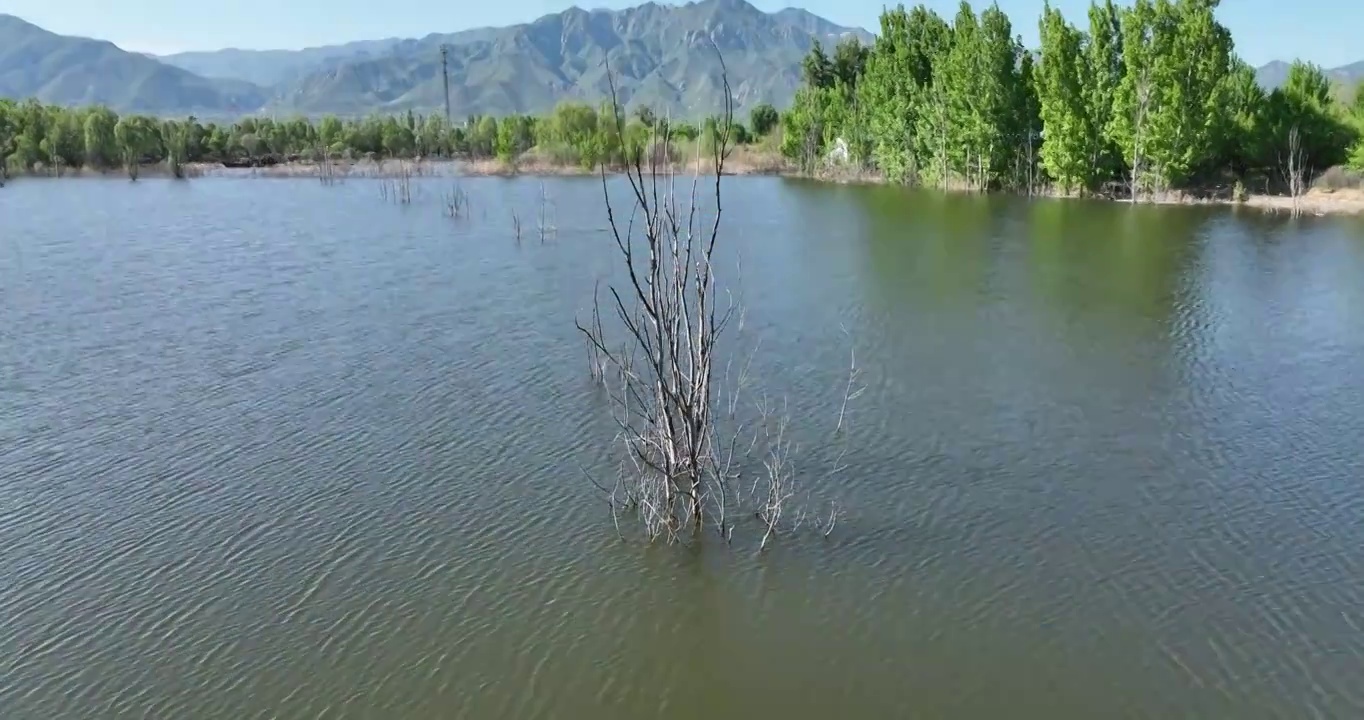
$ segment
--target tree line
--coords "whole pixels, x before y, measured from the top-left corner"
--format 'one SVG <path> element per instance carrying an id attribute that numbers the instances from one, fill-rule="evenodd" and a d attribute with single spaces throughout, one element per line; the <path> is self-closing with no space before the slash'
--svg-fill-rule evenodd
<path id="1" fill-rule="evenodd" d="M 1074 25 L 1048 4 L 1040 20 L 1040 49 L 1029 51 L 1015 34 L 1009 18 L 995 5 L 978 14 L 964 1 L 951 23 L 926 7 L 888 9 L 880 17 L 881 33 L 869 48 L 849 39 L 836 46 L 831 56 L 817 43 L 803 62 L 803 85 L 783 120 L 782 153 L 808 171 L 835 152 L 897 181 L 937 186 L 1031 191 L 1047 185 L 1067 193 L 1130 193 L 1132 198 L 1167 191 L 1272 182 L 1298 193 L 1311 175 L 1345 163 L 1364 170 L 1364 92 L 1356 92 L 1352 104 L 1339 101 L 1321 67 L 1295 62 L 1284 85 L 1268 93 L 1257 84 L 1254 69 L 1236 55 L 1230 33 L 1214 17 L 1219 0 L 1139 0 L 1122 9 L 1105 0 L 1091 4 L 1085 28 Z"/>
<path id="2" fill-rule="evenodd" d="M 349 119 L 328 116 L 315 121 L 304 119 L 245 118 L 231 124 L 204 123 L 193 117 L 182 120 L 118 114 L 105 107 L 66 108 L 28 100 L 21 103 L 0 99 L 0 173 L 55 172 L 84 167 L 100 170 L 123 168 L 135 178 L 140 166 L 163 163 L 179 176 L 187 163 L 220 163 L 231 166 L 250 166 L 297 160 L 354 160 L 364 158 L 456 157 L 513 161 L 535 148 L 548 162 L 594 167 L 600 163 L 614 164 L 663 135 L 676 141 L 714 144 L 721 120 L 713 117 L 696 124 L 669 122 L 644 106 L 617 113 L 608 102 L 599 107 L 566 101 L 546 116 L 470 117 L 461 124 L 448 124 L 442 115 L 407 114 Z M 754 136 L 749 127 L 768 134 L 778 125 L 777 110 L 767 104 L 754 110 L 750 126 L 734 123 L 728 138 L 746 143 Z"/>

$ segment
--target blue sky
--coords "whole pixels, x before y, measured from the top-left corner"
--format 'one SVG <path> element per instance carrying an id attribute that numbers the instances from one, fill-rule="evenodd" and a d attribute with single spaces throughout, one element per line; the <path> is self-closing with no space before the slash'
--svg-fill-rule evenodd
<path id="1" fill-rule="evenodd" d="M 480 26 L 515 24 L 567 8 L 572 0 L 382 0 L 230 0 L 222 4 L 169 0 L 0 0 L 0 12 L 16 15 L 56 32 L 109 39 L 127 49 L 161 53 L 232 46 L 247 48 L 289 48 L 395 36 L 413 37 Z M 1364 1 L 1358 0 L 1223 0 L 1219 15 L 1233 33 L 1239 53 L 1252 64 L 1299 57 L 1331 67 L 1363 60 Z M 876 29 L 883 0 L 753 0 L 757 6 L 769 11 L 796 4 L 838 23 Z M 1028 43 L 1034 43 L 1043 0 L 997 0 Z M 1069 18 L 1082 19 L 1089 0 L 1052 0 Z M 643 0 L 579 0 L 582 7 L 627 7 Z M 928 5 L 949 16 L 956 13 L 957 0 L 927 0 Z"/>

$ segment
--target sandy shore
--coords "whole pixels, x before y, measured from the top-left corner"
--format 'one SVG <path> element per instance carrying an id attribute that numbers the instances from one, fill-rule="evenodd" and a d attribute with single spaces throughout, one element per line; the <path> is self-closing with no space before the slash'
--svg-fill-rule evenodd
<path id="1" fill-rule="evenodd" d="M 1298 199 L 1298 206 L 1303 214 L 1312 215 L 1339 215 L 1364 214 L 1364 190 L 1352 189 L 1325 191 L 1314 189 Z M 1271 212 L 1280 212 L 1291 213 L 1293 208 L 1293 199 L 1285 196 L 1261 195 L 1253 195 L 1243 205 Z"/>

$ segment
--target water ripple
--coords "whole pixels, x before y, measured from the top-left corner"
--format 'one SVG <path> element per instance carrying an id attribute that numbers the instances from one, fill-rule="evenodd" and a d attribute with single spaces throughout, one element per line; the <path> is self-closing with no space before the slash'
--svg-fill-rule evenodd
<path id="1" fill-rule="evenodd" d="M 9 717 L 691 717 L 703 714 L 804 717 L 1351 717 L 1364 709 L 1355 679 L 1364 668 L 1364 562 L 1359 533 L 1363 383 L 1348 361 L 1364 351 L 1357 310 L 1364 305 L 1364 250 L 1348 226 L 1322 221 L 1292 225 L 1226 213 L 926 195 L 745 180 L 726 218 L 745 269 L 741 285 L 762 391 L 789 398 L 801 476 L 816 503 L 836 500 L 844 514 L 833 537 L 792 535 L 762 554 L 751 537 L 678 549 L 621 544 L 578 466 L 608 474 L 610 422 L 583 368 L 582 345 L 570 322 L 611 264 L 600 230 L 598 180 L 548 182 L 562 232 L 552 242 L 516 244 L 493 219 L 539 206 L 538 181 L 463 180 L 490 219 L 452 223 L 435 204 L 448 179 L 428 179 L 412 207 L 384 205 L 372 186 L 225 179 L 192 183 L 16 182 L 2 198 L 32 208 L 0 245 L 0 625 L 0 702 Z M 845 381 L 852 343 L 868 390 L 851 414 L 849 468 L 833 474 L 832 418 Z M 271 224 L 247 229 L 225 207 L 248 207 Z"/>

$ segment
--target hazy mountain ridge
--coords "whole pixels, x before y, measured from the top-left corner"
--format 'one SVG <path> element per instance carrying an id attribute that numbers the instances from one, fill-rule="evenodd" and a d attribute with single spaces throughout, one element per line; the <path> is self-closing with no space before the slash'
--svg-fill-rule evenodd
<path id="1" fill-rule="evenodd" d="M 311 75 L 279 94 L 278 107 L 303 112 L 355 112 L 362 109 L 434 109 L 443 106 L 440 45 L 449 46 L 451 108 L 460 116 L 475 113 L 545 112 L 566 98 L 596 102 L 608 96 L 606 61 L 615 75 L 623 102 L 643 102 L 676 115 L 696 115 L 719 106 L 722 62 L 711 42 L 719 49 L 740 109 L 761 102 L 786 105 L 799 85 L 801 60 L 815 39 L 830 44 L 849 33 L 870 41 L 867 31 L 843 28 L 804 11 L 763 12 L 742 0 L 709 0 L 683 5 L 644 4 L 621 11 L 571 9 L 515 26 L 449 35 L 430 35 L 379 59 L 347 61 Z"/>
<path id="2" fill-rule="evenodd" d="M 830 46 L 849 35 L 869 43 L 874 37 L 865 30 L 843 27 L 798 8 L 766 14 L 744 0 L 703 0 L 680 5 L 648 3 L 621 11 L 570 9 L 518 25 L 404 39 L 392 38 L 294 50 L 224 50 L 157 57 L 125 51 L 108 42 L 56 35 L 16 18 L 0 15 L 0 95 L 37 98 L 62 105 L 101 103 L 118 109 L 161 114 L 278 112 L 303 114 L 433 111 L 444 107 L 439 48 L 448 47 L 452 111 L 459 117 L 472 114 L 543 113 L 567 98 L 598 102 L 609 95 L 608 62 L 623 102 L 652 104 L 660 112 L 693 117 L 719 107 L 723 66 L 740 112 L 759 102 L 787 105 L 800 83 L 800 62 L 816 39 Z"/>
<path id="3" fill-rule="evenodd" d="M 189 52 L 153 57 L 162 62 L 208 78 L 233 79 L 244 80 L 266 88 L 293 81 L 308 73 L 331 64 L 350 59 L 383 56 L 405 41 L 396 37 L 382 40 L 360 41 L 334 46 L 315 47 L 298 50 L 245 50 L 234 48 L 211 51 Z"/>
<path id="4" fill-rule="evenodd" d="M 36 98 L 44 102 L 67 105 L 101 104 L 125 111 L 185 114 L 202 111 L 254 112 L 260 109 L 268 96 L 268 92 L 253 84 L 237 79 L 211 80 L 136 53 L 126 51 L 107 41 L 57 35 L 14 16 L 0 14 L 0 97 Z"/>
<path id="5" fill-rule="evenodd" d="M 1268 90 L 1272 90 L 1281 86 L 1286 82 L 1290 69 L 1291 63 L 1283 61 L 1273 61 L 1257 69 L 1256 74 L 1257 80 L 1261 86 Z M 1351 88 L 1364 80 L 1364 60 L 1351 64 L 1325 70 L 1326 75 L 1333 83 Z"/>
<path id="6" fill-rule="evenodd" d="M 800 83 L 800 61 L 815 39 L 831 45 L 849 34 L 869 43 L 874 36 L 864 30 L 840 26 L 805 11 L 793 8 L 766 14 L 744 0 L 707 0 L 680 5 L 645 4 L 620 11 L 571 9 L 505 28 L 481 28 L 390 43 L 383 55 L 354 53 L 341 46 L 309 49 L 309 56 L 259 55 L 255 60 L 314 65 L 312 69 L 273 87 L 272 109 L 305 113 L 434 110 L 444 106 L 440 70 L 440 46 L 448 45 L 452 110 L 459 116 L 478 113 L 546 112 L 563 99 L 600 100 L 609 94 L 604 61 L 609 61 L 623 100 L 654 105 L 661 111 L 689 115 L 712 111 L 720 101 L 721 61 L 710 44 L 720 48 L 739 109 L 761 102 L 786 105 Z M 200 52 L 193 57 L 173 56 L 163 59 L 209 74 L 224 74 L 245 64 L 231 61 L 231 56 Z M 257 70 L 252 79 L 264 79 L 269 73 Z"/>

